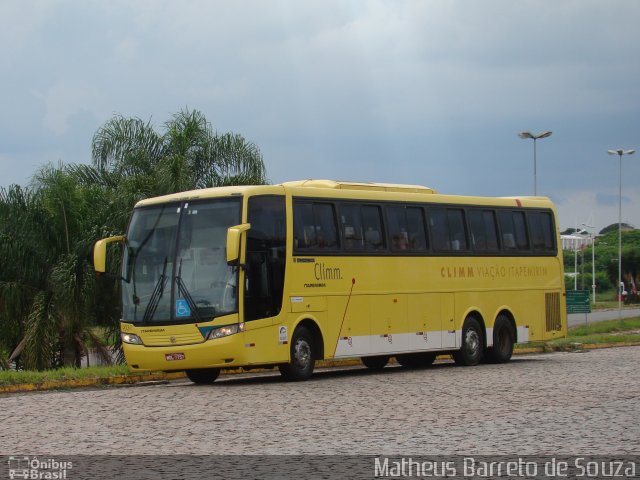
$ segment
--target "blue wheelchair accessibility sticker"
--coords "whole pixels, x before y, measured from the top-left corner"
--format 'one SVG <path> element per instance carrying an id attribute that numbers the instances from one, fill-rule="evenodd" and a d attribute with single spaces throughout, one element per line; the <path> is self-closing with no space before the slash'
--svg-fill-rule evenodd
<path id="1" fill-rule="evenodd" d="M 188 302 L 184 299 L 178 299 L 177 298 L 175 307 L 176 313 L 176 317 L 187 317 L 191 316 L 191 311 Z"/>

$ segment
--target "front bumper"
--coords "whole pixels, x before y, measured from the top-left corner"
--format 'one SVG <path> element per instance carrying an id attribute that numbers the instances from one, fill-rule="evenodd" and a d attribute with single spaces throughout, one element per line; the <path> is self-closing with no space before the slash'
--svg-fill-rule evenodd
<path id="1" fill-rule="evenodd" d="M 233 335 L 196 344 L 168 346 L 151 346 L 127 344 L 123 344 L 123 348 L 128 367 L 133 371 L 177 371 L 200 368 L 226 368 L 246 365 L 247 361 L 244 340 L 245 334 L 241 332 Z"/>

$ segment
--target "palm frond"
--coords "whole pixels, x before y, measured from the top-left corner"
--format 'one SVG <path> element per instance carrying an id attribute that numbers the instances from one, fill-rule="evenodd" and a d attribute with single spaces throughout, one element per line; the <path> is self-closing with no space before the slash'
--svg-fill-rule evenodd
<path id="1" fill-rule="evenodd" d="M 257 147 L 240 135 L 228 133 L 229 134 L 218 135 L 211 139 L 208 149 L 208 155 L 199 166 L 198 172 L 199 176 L 196 180 L 197 186 L 201 188 L 216 186 L 229 185 L 234 181 L 241 182 L 236 184 L 266 184 L 266 171 L 262 155 Z"/>
<path id="2" fill-rule="evenodd" d="M 59 334 L 58 325 L 59 319 L 54 307 L 51 303 L 51 296 L 44 292 L 40 292 L 34 299 L 25 329 L 25 338 L 26 342 L 23 351 L 25 367 L 29 369 L 42 370 L 52 367 L 54 355 L 58 347 Z"/>
<path id="3" fill-rule="evenodd" d="M 145 122 L 138 118 L 126 118 L 117 114 L 98 130 L 92 139 L 92 158 L 96 166 L 100 169 L 107 169 L 132 158 L 136 152 L 148 152 L 151 163 L 160 156 L 163 149 L 162 137 L 155 132 L 150 122 Z"/>
<path id="4" fill-rule="evenodd" d="M 108 170 L 97 168 L 96 166 L 83 164 L 72 164 L 66 166 L 65 169 L 70 175 L 76 179 L 79 184 L 86 187 L 97 186 L 109 189 L 114 189 L 118 188 L 121 177 Z"/>
<path id="5" fill-rule="evenodd" d="M 85 332 L 93 348 L 100 358 L 103 364 L 112 365 L 113 361 L 110 349 L 104 343 L 93 331 L 88 330 Z"/>

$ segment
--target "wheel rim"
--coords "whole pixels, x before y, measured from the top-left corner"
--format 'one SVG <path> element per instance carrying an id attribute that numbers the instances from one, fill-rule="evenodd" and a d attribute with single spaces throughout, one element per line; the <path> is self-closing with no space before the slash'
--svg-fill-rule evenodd
<path id="1" fill-rule="evenodd" d="M 311 361 L 311 348 L 309 343 L 304 339 L 299 339 L 295 346 L 295 355 L 294 355 L 296 363 L 303 369 L 306 369 L 310 365 Z"/>
<path id="2" fill-rule="evenodd" d="M 481 340 L 480 342 L 480 337 L 477 331 L 473 329 L 468 329 L 465 335 L 465 348 L 467 352 L 470 356 L 475 356 L 479 352 L 480 348 Z"/>

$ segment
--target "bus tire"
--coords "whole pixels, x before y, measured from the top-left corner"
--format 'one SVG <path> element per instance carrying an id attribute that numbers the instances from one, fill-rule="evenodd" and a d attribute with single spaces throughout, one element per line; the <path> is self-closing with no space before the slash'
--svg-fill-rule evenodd
<path id="1" fill-rule="evenodd" d="M 416 353 L 396 355 L 396 359 L 399 364 L 403 367 L 408 368 L 417 368 L 430 366 L 434 362 L 436 357 L 436 353 L 426 352 L 422 352 L 420 353 Z"/>
<path id="2" fill-rule="evenodd" d="M 290 350 L 290 363 L 279 366 L 279 370 L 285 379 L 291 381 L 301 381 L 309 379 L 312 376 L 315 364 L 315 350 L 313 338 L 308 329 L 304 327 L 298 327 L 295 331 L 292 338 Z"/>
<path id="3" fill-rule="evenodd" d="M 463 324 L 462 335 L 462 344 L 459 350 L 453 353 L 453 358 L 456 364 L 462 366 L 475 366 L 482 360 L 484 351 L 483 346 L 483 334 L 479 323 L 473 316 L 468 316 Z"/>
<path id="4" fill-rule="evenodd" d="M 387 364 L 389 360 L 389 356 L 382 355 L 378 356 L 361 357 L 362 363 L 369 369 L 374 371 L 378 371 L 383 369 Z"/>
<path id="5" fill-rule="evenodd" d="M 509 319 L 504 315 L 499 315 L 494 325 L 493 332 L 493 346 L 487 349 L 487 360 L 492 363 L 504 363 L 509 361 L 512 355 L 515 342 L 515 333 L 512 325 Z"/>
<path id="6" fill-rule="evenodd" d="M 220 373 L 220 369 L 216 368 L 210 368 L 206 369 L 199 369 L 187 370 L 185 371 L 186 375 L 193 383 L 198 384 L 212 384 L 218 377 Z"/>

